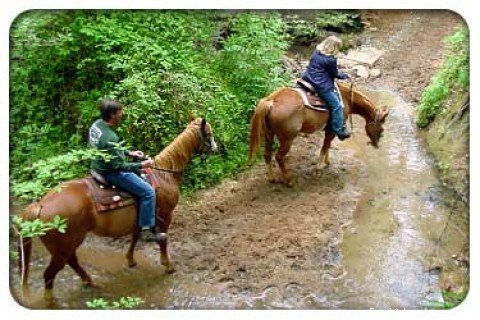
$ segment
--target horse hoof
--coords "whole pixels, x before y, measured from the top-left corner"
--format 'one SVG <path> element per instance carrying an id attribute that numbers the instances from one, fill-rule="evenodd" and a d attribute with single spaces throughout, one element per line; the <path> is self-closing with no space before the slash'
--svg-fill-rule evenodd
<path id="1" fill-rule="evenodd" d="M 329 168 L 330 164 L 328 163 L 320 163 L 322 164 L 317 164 L 316 166 L 316 170 L 318 171 L 322 171 L 321 170 Z"/>
<path id="2" fill-rule="evenodd" d="M 287 183 L 286 181 L 286 186 L 290 188 L 292 188 L 294 184 L 292 183 L 294 182 L 289 181 Z"/>
<path id="3" fill-rule="evenodd" d="M 277 179 L 273 178 L 268 178 L 267 181 L 272 184 L 276 184 L 278 182 Z"/>
<path id="4" fill-rule="evenodd" d="M 46 300 L 48 302 L 52 302 L 54 300 L 53 297 L 52 289 L 45 289 L 44 294 L 44 300 Z"/>
<path id="5" fill-rule="evenodd" d="M 96 284 L 92 282 L 85 282 L 81 285 L 83 285 L 83 288 L 88 289 L 101 289 L 104 288 L 100 285 Z"/>
<path id="6" fill-rule="evenodd" d="M 128 267 L 131 268 L 133 268 L 137 266 L 137 265 L 136 261 L 131 261 L 128 263 Z"/>
<path id="7" fill-rule="evenodd" d="M 166 271 L 167 274 L 172 274 L 176 272 L 177 270 L 172 266 L 168 267 L 167 267 L 165 271 Z"/>

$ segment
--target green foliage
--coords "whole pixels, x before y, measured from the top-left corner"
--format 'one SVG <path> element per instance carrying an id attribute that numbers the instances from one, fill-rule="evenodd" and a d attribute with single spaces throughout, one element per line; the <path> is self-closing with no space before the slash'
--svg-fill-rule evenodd
<path id="1" fill-rule="evenodd" d="M 305 18 L 305 19 L 298 15 L 289 15 L 284 18 L 286 26 L 286 31 L 292 38 L 294 43 L 303 44 L 309 44 L 316 41 L 320 41 L 327 36 L 328 31 L 332 31 L 341 33 L 356 32 L 363 30 L 363 24 L 361 20 L 360 13 L 354 10 L 345 10 L 341 11 L 337 10 L 319 10 L 315 15 L 315 17 Z"/>
<path id="2" fill-rule="evenodd" d="M 46 190 L 60 181 L 80 176 L 89 165 L 72 159 L 70 150 L 85 148 L 88 128 L 99 115 L 98 105 L 103 96 L 120 100 L 125 107 L 124 121 L 117 129 L 119 135 L 126 143 L 151 155 L 157 154 L 186 127 L 190 110 L 205 118 L 212 126 L 216 139 L 222 142 L 227 152 L 222 156 L 214 156 L 203 162 L 194 158 L 194 165 L 188 168 L 184 187 L 190 190 L 203 187 L 235 172 L 246 163 L 249 119 L 258 99 L 278 87 L 287 83 L 290 77 L 282 67 L 280 58 L 289 45 L 283 22 L 279 14 L 247 13 L 229 14 L 219 11 L 155 11 L 77 10 L 73 11 L 28 11 L 18 18 L 11 27 L 10 112 L 10 164 L 14 193 L 29 199 L 42 195 Z M 46 177 L 48 170 L 53 174 Z"/>
<path id="3" fill-rule="evenodd" d="M 466 297 L 467 293 L 468 292 L 460 292 L 442 291 L 443 300 L 445 301 L 441 302 L 435 302 L 430 305 L 434 309 L 451 309 L 457 306 L 463 302 Z"/>
<path id="4" fill-rule="evenodd" d="M 442 67 L 439 71 L 431 80 L 429 84 L 422 94 L 421 101 L 417 107 L 418 115 L 417 123 L 420 127 L 425 128 L 434 120 L 436 115 L 440 114 L 444 109 L 446 100 L 454 91 L 467 92 L 469 87 L 469 74 L 468 29 L 462 28 L 452 35 L 444 40 L 448 48 L 449 53 L 443 63 Z"/>
<path id="5" fill-rule="evenodd" d="M 66 180 L 82 177 L 87 173 L 89 166 L 91 160 L 97 157 L 102 157 L 107 160 L 111 157 L 102 151 L 91 149 L 80 149 L 78 150 L 73 150 L 64 154 L 37 161 L 30 165 L 16 169 L 12 176 L 12 185 L 11 192 L 16 196 L 25 200 L 35 200 L 42 196 L 53 187 Z"/>
<path id="6" fill-rule="evenodd" d="M 361 20 L 360 13 L 353 10 L 346 10 L 342 11 L 334 10 L 321 10 L 317 15 L 316 20 L 316 24 L 318 28 L 338 32 L 346 32 L 361 31 L 363 28 L 363 24 Z"/>
<path id="7" fill-rule="evenodd" d="M 144 301 L 138 297 L 122 297 L 117 300 L 110 302 L 106 301 L 102 298 L 95 299 L 91 301 L 86 302 L 87 307 L 93 309 L 101 309 L 105 310 L 112 309 L 133 309 L 139 306 Z"/>
<path id="8" fill-rule="evenodd" d="M 37 219 L 29 221 L 30 220 L 24 220 L 18 216 L 13 216 L 12 221 L 15 228 L 21 237 L 27 238 L 31 238 L 44 235 L 48 231 L 54 229 L 61 233 L 65 233 L 67 226 L 67 220 L 62 218 L 57 215 L 50 221 L 44 222 L 37 218 Z"/>

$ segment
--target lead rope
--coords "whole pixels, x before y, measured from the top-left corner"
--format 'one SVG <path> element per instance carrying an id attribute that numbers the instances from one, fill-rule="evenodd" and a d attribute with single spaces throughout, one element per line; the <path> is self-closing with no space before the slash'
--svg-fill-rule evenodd
<path id="1" fill-rule="evenodd" d="M 354 94 L 353 87 L 354 83 L 353 79 L 350 79 L 351 83 L 350 89 L 351 93 L 350 102 L 349 109 L 350 107 L 349 117 L 351 130 L 351 134 L 353 137 L 353 123 L 352 114 L 353 102 Z"/>

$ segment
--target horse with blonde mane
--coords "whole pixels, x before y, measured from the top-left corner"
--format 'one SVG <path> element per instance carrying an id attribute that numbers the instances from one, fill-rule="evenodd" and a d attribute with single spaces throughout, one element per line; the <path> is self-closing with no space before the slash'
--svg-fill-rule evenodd
<path id="1" fill-rule="evenodd" d="M 304 101 L 298 91 L 292 88 L 283 87 L 275 91 L 268 96 L 260 100 L 251 119 L 249 155 L 250 159 L 256 152 L 263 139 L 265 143 L 264 159 L 267 167 L 267 180 L 272 183 L 277 181 L 273 171 L 273 166 L 271 162 L 273 152 L 272 148 L 275 136 L 279 139 L 280 145 L 275 157 L 281 171 L 283 180 L 287 186 L 292 186 L 292 176 L 285 162 L 285 157 L 289 151 L 295 138 L 300 132 L 309 133 L 325 128 L 329 117 L 329 112 L 324 112 L 305 107 Z M 366 122 L 365 127 L 366 133 L 370 139 L 371 145 L 378 149 L 378 144 L 384 130 L 382 126 L 388 114 L 388 109 L 385 107 L 377 109 L 371 100 L 345 83 L 338 82 L 338 86 L 345 106 L 344 115 L 345 120 L 353 114 L 357 114 L 364 118 Z M 335 137 L 332 131 L 326 129 L 323 146 L 320 153 L 320 162 L 324 162 L 327 167 L 330 163 L 329 156 L 329 149 L 332 141 Z"/>
<path id="2" fill-rule="evenodd" d="M 76 250 L 83 242 L 87 234 L 91 232 L 97 235 L 108 237 L 119 237 L 132 234 L 132 240 L 126 256 L 129 267 L 134 267 L 136 262 L 133 256 L 134 250 L 139 237 L 137 225 L 137 212 L 136 205 L 125 206 L 108 212 L 97 213 L 92 196 L 88 188 L 86 179 L 77 179 L 62 183 L 59 188 L 55 188 L 46 195 L 39 201 L 28 206 L 21 216 L 24 220 L 32 220 L 38 218 L 45 222 L 50 221 L 57 215 L 67 221 L 66 233 L 62 234 L 56 230 L 50 230 L 40 238 L 52 257 L 44 273 L 45 297 L 51 300 L 54 280 L 58 272 L 67 264 L 79 275 L 85 285 L 96 287 L 92 279 L 80 264 L 77 258 Z M 217 147 L 213 137 L 210 125 L 203 119 L 197 118 L 191 122 L 183 132 L 169 145 L 154 158 L 155 167 L 163 170 L 153 170 L 156 179 L 159 183 L 156 193 L 156 230 L 165 234 L 164 240 L 159 241 L 161 263 L 166 269 L 167 274 L 175 271 L 167 250 L 167 234 L 172 217 L 172 212 L 178 203 L 179 195 L 179 186 L 183 170 L 193 155 L 198 152 L 203 154 L 216 151 Z M 32 248 L 32 239 L 25 239 L 19 249 L 23 251 L 23 261 L 19 261 L 24 295 L 28 295 L 28 281 L 29 265 Z"/>

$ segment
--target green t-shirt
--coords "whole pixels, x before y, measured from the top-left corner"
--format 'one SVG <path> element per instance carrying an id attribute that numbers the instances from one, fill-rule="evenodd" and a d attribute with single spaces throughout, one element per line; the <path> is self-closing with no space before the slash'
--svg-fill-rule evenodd
<path id="1" fill-rule="evenodd" d="M 112 157 L 107 161 L 100 157 L 91 161 L 91 167 L 92 169 L 100 173 L 123 171 L 135 171 L 141 168 L 141 163 L 129 163 L 126 159 L 126 155 L 130 152 L 127 150 L 123 150 L 118 147 L 119 139 L 117 135 L 104 120 L 99 119 L 94 122 L 89 131 L 89 146 L 98 150 L 104 151 Z"/>

